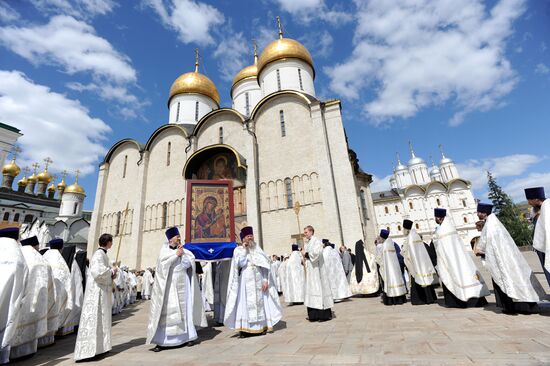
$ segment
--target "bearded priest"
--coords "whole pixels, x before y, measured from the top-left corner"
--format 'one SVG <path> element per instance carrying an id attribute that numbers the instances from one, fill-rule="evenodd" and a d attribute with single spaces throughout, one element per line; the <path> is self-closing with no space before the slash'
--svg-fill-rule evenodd
<path id="1" fill-rule="evenodd" d="M 480 307 L 487 305 L 485 297 L 490 294 L 488 289 L 469 252 L 466 252 L 466 247 L 458 235 L 455 227 L 450 218 L 446 218 L 446 210 L 441 208 L 436 208 L 434 211 L 435 220 L 438 225 L 435 230 L 433 237 L 433 241 L 437 255 L 437 270 L 441 280 L 444 296 L 445 306 L 455 308 Z"/>
<path id="2" fill-rule="evenodd" d="M 285 302 L 289 304 L 300 303 L 304 303 L 305 289 L 305 275 L 303 262 L 304 260 L 299 248 L 298 244 L 292 244 L 292 251 L 289 258 L 286 262 L 285 268 L 286 288 L 284 295 Z"/>
<path id="3" fill-rule="evenodd" d="M 524 313 L 529 314 L 538 312 L 538 301 L 545 296 L 544 291 L 513 239 L 496 215 L 492 213 L 493 206 L 491 204 L 479 203 L 477 207 L 478 218 L 485 221 L 477 247 L 478 251 L 485 254 L 486 266 L 491 274 L 493 281 L 493 285 L 497 306 L 503 309 L 503 313 L 510 314 Z"/>
<path id="4" fill-rule="evenodd" d="M 263 334 L 267 331 L 272 331 L 273 327 L 282 319 L 282 313 L 273 273 L 272 274 L 270 260 L 260 247 L 254 241 L 253 231 L 252 227 L 244 227 L 239 234 L 243 245 L 234 249 L 231 265 L 224 323 L 226 327 L 240 332 L 241 337 L 256 334 Z"/>
<path id="5" fill-rule="evenodd" d="M 112 247 L 112 235 L 108 234 L 102 234 L 99 239 L 99 247 L 92 257 L 90 262 L 85 292 L 74 354 L 75 361 L 86 359 L 102 354 L 111 350 L 112 295 L 112 287 L 113 279 L 117 274 L 118 268 L 109 266 L 109 259 L 106 252 Z"/>
<path id="6" fill-rule="evenodd" d="M 197 339 L 197 332 L 195 326 L 206 327 L 207 325 L 202 298 L 195 269 L 195 257 L 191 252 L 183 247 L 179 231 L 176 226 L 166 230 L 167 243 L 162 246 L 157 263 L 156 271 L 151 300 L 151 305 L 146 344 L 157 344 L 153 351 L 158 352 L 166 348 L 176 347 Z"/>
<path id="7" fill-rule="evenodd" d="M 378 244 L 376 261 L 379 266 L 379 271 L 382 282 L 382 298 L 384 305 L 400 305 L 406 303 L 406 298 L 407 290 L 400 264 L 402 260 L 399 247 L 389 236 L 390 232 L 383 228 L 380 233 L 380 238 L 384 240 L 383 244 Z"/>

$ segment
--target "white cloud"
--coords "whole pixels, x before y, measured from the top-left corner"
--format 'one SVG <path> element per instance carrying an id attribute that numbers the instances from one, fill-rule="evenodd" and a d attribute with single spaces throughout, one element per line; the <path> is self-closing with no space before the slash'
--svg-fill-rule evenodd
<path id="1" fill-rule="evenodd" d="M 376 192 L 387 191 L 391 189 L 391 187 L 389 181 L 393 174 L 385 177 L 381 178 L 375 175 L 373 175 L 373 182 L 370 186 L 372 193 Z"/>
<path id="2" fill-rule="evenodd" d="M 0 70 L 0 120 L 20 129 L 23 135 L 18 141 L 22 148 L 21 165 L 29 165 L 36 161 L 41 162 L 46 157 L 51 157 L 54 162 L 52 169 L 59 171 L 65 169 L 72 170 L 79 169 L 85 174 L 93 172 L 98 161 L 107 151 L 102 144 L 111 130 L 109 126 L 100 119 L 90 116 L 89 111 L 76 100 L 69 99 L 63 95 L 52 91 L 46 86 L 36 84 L 19 71 L 10 71 Z"/>
<path id="3" fill-rule="evenodd" d="M 218 61 L 218 67 L 222 80 L 231 81 L 240 70 L 246 66 L 250 65 L 254 62 L 253 55 L 253 50 L 252 41 L 246 41 L 242 32 L 236 32 L 230 31 L 227 36 L 224 36 L 218 43 L 213 55 Z"/>
<path id="4" fill-rule="evenodd" d="M 550 173 L 532 173 L 527 176 L 514 180 L 503 187 L 503 189 L 507 194 L 511 196 L 514 201 L 517 202 L 525 201 L 524 189 L 536 186 L 542 186 L 546 188 L 547 193 L 550 189 Z"/>
<path id="5" fill-rule="evenodd" d="M 542 63 L 540 63 L 536 65 L 535 69 L 535 73 L 539 74 L 546 75 L 550 73 L 550 68 L 544 64 Z"/>
<path id="6" fill-rule="evenodd" d="M 331 88 L 348 99 L 360 100 L 365 89 L 372 88 L 376 95 L 374 100 L 364 101 L 364 111 L 374 125 L 395 119 L 412 117 L 424 108 L 451 102 L 457 111 L 450 121 L 451 125 L 460 124 L 467 113 L 474 111 L 485 111 L 501 105 L 503 97 L 514 88 L 517 78 L 505 54 L 506 40 L 513 30 L 511 25 L 524 11 L 524 0 L 501 0 L 492 8 L 487 10 L 480 0 L 452 0 L 411 2 L 407 0 L 392 1 L 378 0 L 369 1 L 357 0 L 357 25 L 354 36 L 354 49 L 350 57 L 343 63 L 324 69 L 331 79 Z"/>
<path id="7" fill-rule="evenodd" d="M 0 22 L 11 22 L 20 18 L 20 14 L 14 9 L 6 2 L 1 0 L 0 5 Z"/>
<path id="8" fill-rule="evenodd" d="M 546 42 L 542 41 L 540 45 L 540 50 L 541 52 L 545 52 L 547 50 L 547 46 Z"/>
<path id="9" fill-rule="evenodd" d="M 308 33 L 298 39 L 304 44 L 304 45 L 312 54 L 315 57 L 325 58 L 329 56 L 332 52 L 334 39 L 330 33 L 326 30 L 322 31 L 323 32 Z"/>
<path id="10" fill-rule="evenodd" d="M 34 0 L 33 3 L 37 9 L 47 14 L 60 14 L 74 16 L 74 17 L 87 19 L 99 15 L 104 15 L 111 12 L 117 4 L 112 0 Z"/>
<path id="11" fill-rule="evenodd" d="M 341 6 L 334 6 L 330 9 L 323 0 L 274 0 L 282 10 L 291 14 L 301 22 L 307 24 L 315 20 L 325 21 L 333 25 L 338 26 L 349 22 L 353 20 L 353 16 L 352 14 L 341 9 Z"/>
<path id="12" fill-rule="evenodd" d="M 145 4 L 154 9 L 159 16 L 164 26 L 177 32 L 180 40 L 185 44 L 192 43 L 196 43 L 200 45 L 210 45 L 215 43 L 211 33 L 214 28 L 224 23 L 225 19 L 223 15 L 219 10 L 212 6 L 201 2 L 190 0 L 143 0 Z"/>

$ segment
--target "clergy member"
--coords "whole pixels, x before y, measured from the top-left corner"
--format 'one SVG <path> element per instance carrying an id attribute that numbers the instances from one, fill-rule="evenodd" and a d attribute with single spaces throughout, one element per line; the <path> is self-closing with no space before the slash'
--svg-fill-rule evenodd
<path id="1" fill-rule="evenodd" d="M 407 268 L 413 280 L 410 286 L 411 290 L 410 296 L 412 305 L 416 305 L 431 304 L 437 302 L 437 297 L 434 286 L 435 277 L 437 273 L 430 257 L 425 244 L 420 236 L 413 227 L 413 221 L 406 219 L 403 222 L 404 233 L 406 237 L 401 253 L 404 259 Z"/>
<path id="2" fill-rule="evenodd" d="M 61 251 L 64 243 L 62 239 L 52 239 L 49 243 L 49 249 L 43 256 L 52 268 L 56 291 L 56 301 L 58 312 L 58 335 L 63 335 L 70 327 L 71 320 L 69 317 L 73 307 L 73 293 L 70 270 L 61 254 Z"/>
<path id="3" fill-rule="evenodd" d="M 271 331 L 282 317 L 281 307 L 271 268 L 270 260 L 260 247 L 254 241 L 252 226 L 243 228 L 240 233 L 242 245 L 234 249 L 231 265 L 224 323 L 229 328 L 240 332 L 241 336 L 257 334 L 263 334 L 267 331 Z"/>
<path id="4" fill-rule="evenodd" d="M 2 294 L 0 301 L 0 364 L 8 363 L 10 355 L 10 346 L 19 325 L 19 319 L 21 315 L 21 309 L 28 279 L 28 269 L 18 241 L 19 237 L 19 228 L 6 228 L 0 230 L 0 248 L 2 255 L 2 259 L 0 262 L 0 273 L 1 279 L 0 286 L 0 294 Z"/>
<path id="5" fill-rule="evenodd" d="M 492 211 L 493 207 L 491 204 L 479 203 L 477 207 L 477 214 L 480 220 L 485 220 L 485 224 L 481 233 L 480 239 L 477 245 L 477 250 L 485 254 L 486 266 L 491 274 L 497 306 L 503 309 L 504 313 L 509 314 L 524 313 L 528 314 L 538 312 L 538 303 L 544 295 L 542 287 L 509 233 Z"/>
<path id="6" fill-rule="evenodd" d="M 363 241 L 360 240 L 355 243 L 355 265 L 351 273 L 350 280 L 350 288 L 353 295 L 376 295 L 380 289 L 380 283 L 377 271 L 376 270 L 375 256 L 367 249 Z"/>
<path id="7" fill-rule="evenodd" d="M 147 268 L 144 272 L 142 276 L 143 277 L 142 282 L 142 298 L 145 300 L 150 300 L 151 296 L 152 286 L 154 282 L 154 279 L 152 274 L 150 268 Z"/>
<path id="8" fill-rule="evenodd" d="M 168 241 L 161 249 L 157 263 L 155 279 L 152 292 L 150 313 L 146 344 L 156 344 L 153 352 L 159 352 L 164 349 L 179 346 L 197 339 L 197 332 L 195 326 L 206 327 L 206 319 L 200 289 L 195 271 L 195 256 L 182 245 L 179 230 L 174 226 L 165 231 Z"/>
<path id="9" fill-rule="evenodd" d="M 48 332 L 48 318 L 52 317 L 57 320 L 57 312 L 55 306 L 55 286 L 51 267 L 38 251 L 39 247 L 39 242 L 36 236 L 21 240 L 21 251 L 25 259 L 29 273 L 22 304 L 19 325 L 16 333 L 11 342 L 10 360 L 34 354 L 37 350 L 38 344 L 38 339 L 45 336 Z"/>
<path id="10" fill-rule="evenodd" d="M 284 294 L 288 291 L 287 285 L 287 278 L 286 276 L 287 272 L 286 270 L 288 262 L 288 257 L 284 254 L 281 258 L 281 264 L 278 266 L 277 271 L 277 276 L 279 277 L 279 281 L 281 289 L 281 291 L 280 292 Z"/>
<path id="11" fill-rule="evenodd" d="M 298 244 L 292 244 L 291 248 L 292 250 L 289 258 L 286 262 L 285 271 L 286 284 L 287 289 L 284 293 L 285 302 L 291 305 L 304 302 L 305 290 L 305 283 L 304 260 L 299 248 Z"/>
<path id="12" fill-rule="evenodd" d="M 450 219 L 446 219 L 446 210 L 441 208 L 436 208 L 434 211 L 435 220 L 438 225 L 433 236 L 433 241 L 437 256 L 437 270 L 442 284 L 445 303 L 447 307 L 461 308 L 474 307 L 481 307 L 487 304 L 485 297 L 490 293 L 469 252 L 466 252 L 466 247 L 458 235 L 456 229 Z"/>
<path id="13" fill-rule="evenodd" d="M 323 256 L 326 266 L 326 270 L 330 283 L 333 300 L 337 302 L 341 301 L 352 296 L 352 294 L 344 270 L 340 256 L 334 247 L 335 245 L 330 243 L 327 239 L 323 239 L 324 248 L 323 251 Z"/>
<path id="14" fill-rule="evenodd" d="M 306 287 L 304 304 L 307 308 L 308 316 L 308 321 L 326 321 L 332 319 L 332 311 L 331 309 L 334 304 L 329 280 L 327 273 L 323 256 L 323 248 L 322 241 L 314 235 L 314 229 L 311 225 L 304 227 L 304 235 L 307 241 L 304 251 L 306 280 Z"/>
<path id="15" fill-rule="evenodd" d="M 67 322 L 62 334 L 66 335 L 74 332 L 75 327 L 78 326 L 80 318 L 83 298 L 84 294 L 82 283 L 82 274 L 78 265 L 75 259 L 76 251 L 76 247 L 72 245 L 63 248 L 61 253 L 71 273 L 71 288 L 72 294 L 71 296 L 73 300 L 72 309 L 68 317 Z"/>
<path id="16" fill-rule="evenodd" d="M 108 234 L 102 234 L 99 239 L 99 247 L 92 257 L 90 262 L 89 271 L 83 303 L 79 327 L 75 346 L 74 357 L 76 361 L 90 358 L 102 354 L 111 350 L 112 296 L 112 285 L 113 279 L 117 274 L 118 268 L 114 267 L 110 267 L 107 252 L 112 246 L 112 235 Z"/>
<path id="17" fill-rule="evenodd" d="M 351 274 L 353 270 L 353 266 L 351 256 L 346 247 L 342 244 L 339 249 L 341 259 L 343 268 L 348 282 L 349 284 L 350 280 Z"/>
<path id="18" fill-rule="evenodd" d="M 538 216 L 534 220 L 535 229 L 534 230 L 533 247 L 541 263 L 547 281 L 550 286 L 550 260 L 546 255 L 550 244 L 550 201 L 547 201 L 545 197 L 545 192 L 543 187 L 525 188 L 525 195 L 529 205 L 539 212 Z"/>
<path id="19" fill-rule="evenodd" d="M 406 303 L 406 299 L 407 289 L 401 268 L 399 255 L 401 256 L 398 244 L 394 243 L 392 239 L 388 237 L 390 233 L 387 229 L 382 229 L 380 233 L 380 238 L 384 239 L 384 241 L 379 248 L 376 260 L 379 267 L 379 272 L 382 279 L 382 298 L 384 305 L 398 305 Z"/>
<path id="20" fill-rule="evenodd" d="M 231 261 L 224 260 L 216 263 L 212 266 L 213 271 L 214 285 L 214 321 L 217 326 L 222 326 L 224 322 L 225 312 L 227 297 L 229 276 L 231 267 Z"/>

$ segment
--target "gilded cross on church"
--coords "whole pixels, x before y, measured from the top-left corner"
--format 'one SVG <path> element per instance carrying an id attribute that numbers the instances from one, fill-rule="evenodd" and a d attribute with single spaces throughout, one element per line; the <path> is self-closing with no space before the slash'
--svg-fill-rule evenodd
<path id="1" fill-rule="evenodd" d="M 256 39 L 251 40 L 253 41 L 254 60 L 254 63 L 257 64 L 258 57 L 257 52 L 257 44 Z"/>
<path id="2" fill-rule="evenodd" d="M 445 156 L 444 153 L 443 146 L 442 144 L 438 144 L 440 145 L 438 146 L 442 157 L 444 160 Z"/>
<path id="3" fill-rule="evenodd" d="M 79 176 L 81 172 L 81 171 L 77 169 L 75 172 L 75 182 L 78 183 Z"/>
<path id="4" fill-rule="evenodd" d="M 67 170 L 65 170 L 61 173 L 62 181 L 63 181 L 68 174 Z"/>
<path id="5" fill-rule="evenodd" d="M 48 166 L 53 163 L 53 160 L 51 158 L 47 157 L 48 158 L 44 159 L 45 165 L 45 171 L 49 170 L 48 169 Z"/>
<path id="6" fill-rule="evenodd" d="M 409 146 L 412 159 L 413 158 L 415 158 L 416 157 L 413 149 L 412 143 L 409 139 Z"/>
<path id="7" fill-rule="evenodd" d="M 282 39 L 283 37 L 283 33 L 281 21 L 279 16 L 276 17 L 277 21 L 278 30 L 279 38 Z"/>
<path id="8" fill-rule="evenodd" d="M 25 176 L 24 174 L 25 178 L 28 174 L 30 170 L 28 166 L 24 166 L 26 167 L 22 170 L 25 172 Z"/>
<path id="9" fill-rule="evenodd" d="M 19 146 L 15 145 L 13 149 L 13 159 L 15 160 L 17 156 L 22 150 Z"/>
<path id="10" fill-rule="evenodd" d="M 195 72 L 198 72 L 199 68 L 199 51 L 197 47 L 195 50 Z"/>
<path id="11" fill-rule="evenodd" d="M 34 168 L 33 174 L 35 175 L 37 171 L 37 169 L 38 169 L 40 165 L 36 162 L 31 166 Z"/>

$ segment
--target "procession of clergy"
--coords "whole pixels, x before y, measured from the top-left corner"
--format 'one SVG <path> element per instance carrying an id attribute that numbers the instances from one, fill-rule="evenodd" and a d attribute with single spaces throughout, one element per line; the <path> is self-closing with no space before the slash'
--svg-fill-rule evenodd
<path id="1" fill-rule="evenodd" d="M 487 305 L 485 297 L 490 293 L 476 266 L 473 255 L 481 256 L 492 278 L 496 304 L 506 314 L 529 314 L 538 312 L 538 304 L 545 296 L 543 289 L 510 235 L 492 211 L 492 205 L 479 203 L 478 210 L 480 236 L 472 252 L 466 250 L 445 210 L 437 207 L 434 214 L 437 225 L 430 244 L 425 243 L 409 219 L 402 222 L 408 236 L 402 245 L 392 241 L 387 230 L 381 231 L 373 251 L 359 239 L 353 256 L 343 245 L 338 252 L 330 242 L 316 237 L 313 226 L 304 227 L 306 242 L 304 249 L 292 244 L 292 253 L 279 261 L 276 256 L 268 257 L 255 242 L 252 227 L 245 227 L 240 232 L 241 243 L 235 248 L 231 261 L 199 262 L 182 244 L 178 229 L 174 227 L 166 231 L 167 242 L 161 248 L 154 277 L 149 269 L 138 279 L 132 272 L 109 261 L 107 254 L 113 243 L 112 235 L 104 234 L 99 238 L 99 247 L 86 266 L 86 252 L 75 253 L 75 247 L 64 247 L 61 239 L 52 239 L 46 252 L 38 251 L 38 240 L 34 237 L 19 241 L 18 228 L 0 229 L 0 241 L 2 249 L 0 293 L 0 364 L 31 355 L 39 348 L 52 345 L 57 337 L 77 331 L 74 357 L 76 361 L 95 357 L 111 350 L 111 317 L 136 299 L 138 288 L 143 298 L 151 301 L 146 343 L 156 345 L 152 350 L 157 352 L 191 343 L 197 339 L 197 328 L 207 326 L 206 311 L 213 311 L 214 322 L 239 332 L 241 337 L 263 334 L 272 330 L 282 317 L 280 293 L 289 305 L 304 304 L 307 309 L 307 320 L 324 322 L 332 319 L 334 303 L 355 295 L 381 296 L 384 305 L 404 304 L 409 287 L 412 305 L 431 304 L 438 301 L 434 286 L 441 284 L 446 307 L 463 308 Z M 535 214 L 533 247 L 540 260 L 547 280 L 550 285 L 550 263 L 545 255 L 550 242 L 550 200 L 545 200 L 544 188 L 525 189 L 527 199 Z"/>

